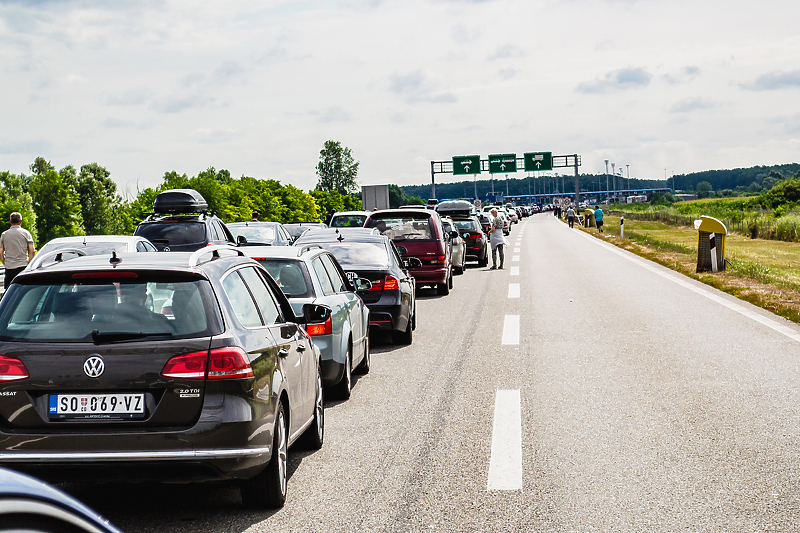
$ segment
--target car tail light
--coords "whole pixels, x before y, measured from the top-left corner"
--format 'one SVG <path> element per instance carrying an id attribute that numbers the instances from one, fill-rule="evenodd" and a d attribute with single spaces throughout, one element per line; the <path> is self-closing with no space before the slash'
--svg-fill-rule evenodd
<path id="1" fill-rule="evenodd" d="M 107 272 L 90 272 L 76 273 L 71 276 L 72 279 L 105 279 L 114 278 L 112 279 L 121 278 L 137 278 L 138 274 L 136 272 L 112 271 Z"/>
<path id="2" fill-rule="evenodd" d="M 208 379 L 227 379 L 253 377 L 254 375 L 247 354 L 243 349 L 236 347 L 225 347 L 211 350 L 209 358 L 208 373 Z"/>
<path id="3" fill-rule="evenodd" d="M 306 328 L 306 332 L 311 336 L 318 335 L 327 335 L 332 334 L 332 320 L 330 317 L 323 323 L 319 323 L 307 324 Z"/>
<path id="4" fill-rule="evenodd" d="M 476 234 L 471 234 L 469 235 L 469 239 L 474 240 L 478 240 L 482 239 L 482 235 L 478 233 Z"/>
<path id="5" fill-rule="evenodd" d="M 387 275 L 384 280 L 383 289 L 387 291 L 394 290 L 399 290 L 399 280 L 395 277 L 391 275 Z"/>
<path id="6" fill-rule="evenodd" d="M 445 264 L 445 256 L 438 256 L 436 262 L 439 264 Z"/>
<path id="7" fill-rule="evenodd" d="M 371 281 L 372 286 L 371 287 L 368 292 L 382 291 L 383 289 L 383 280 L 380 279 Z"/>
<path id="8" fill-rule="evenodd" d="M 199 352 L 181 355 L 173 357 L 167 362 L 162 370 L 162 376 L 183 379 L 204 379 L 206 374 L 206 366 L 208 358 L 208 351 Z"/>
<path id="9" fill-rule="evenodd" d="M 29 374 L 23 363 L 18 359 L 2 356 L 0 356 L 0 381 L 12 381 L 25 379 L 29 378 Z"/>

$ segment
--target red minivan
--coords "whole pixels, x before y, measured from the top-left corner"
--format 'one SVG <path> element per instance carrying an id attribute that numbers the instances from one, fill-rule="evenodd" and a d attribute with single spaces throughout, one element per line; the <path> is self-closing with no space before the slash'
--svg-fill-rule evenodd
<path id="1" fill-rule="evenodd" d="M 365 227 L 378 229 L 392 240 L 404 258 L 416 257 L 422 262 L 422 267 L 409 268 L 410 274 L 415 278 L 417 286 L 426 285 L 437 288 L 437 293 L 441 295 L 448 294 L 453 285 L 451 255 L 449 243 L 451 236 L 445 232 L 438 213 L 423 208 L 417 209 L 403 209 L 373 211 L 365 222 Z"/>

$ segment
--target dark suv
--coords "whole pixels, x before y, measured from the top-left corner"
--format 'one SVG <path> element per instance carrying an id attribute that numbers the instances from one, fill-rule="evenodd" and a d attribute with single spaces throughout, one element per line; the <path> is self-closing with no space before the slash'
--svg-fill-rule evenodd
<path id="1" fill-rule="evenodd" d="M 209 212 L 206 200 L 194 189 L 173 189 L 160 193 L 156 198 L 153 205 L 154 212 L 138 225 L 134 233 L 135 236 L 141 236 L 149 240 L 160 251 L 194 251 L 211 244 L 223 244 L 236 245 L 237 241 L 225 225 L 213 212 Z"/>
<path id="2" fill-rule="evenodd" d="M 54 481 L 74 479 L 198 481 L 211 480 L 239 480 L 244 503 L 257 507 L 276 507 L 284 504 L 287 480 L 287 448 L 302 436 L 311 448 L 321 448 L 324 435 L 323 389 L 319 370 L 319 352 L 303 326 L 322 323 L 330 318 L 330 307 L 305 304 L 302 317 L 296 315 L 283 293 L 264 268 L 235 248 L 213 245 L 193 253 L 107 255 L 80 257 L 18 274 L 0 304 L 0 465 Z M 153 298 L 153 312 L 145 303 L 147 293 Z M 157 312 L 169 306 L 169 314 Z"/>

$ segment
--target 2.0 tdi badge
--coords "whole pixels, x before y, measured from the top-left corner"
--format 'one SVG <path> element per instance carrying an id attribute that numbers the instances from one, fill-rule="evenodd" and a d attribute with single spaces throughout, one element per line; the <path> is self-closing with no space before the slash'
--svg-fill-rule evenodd
<path id="1" fill-rule="evenodd" d="M 102 375 L 105 367 L 103 359 L 99 356 L 90 356 L 84 363 L 83 368 L 86 375 L 91 378 L 96 378 Z"/>

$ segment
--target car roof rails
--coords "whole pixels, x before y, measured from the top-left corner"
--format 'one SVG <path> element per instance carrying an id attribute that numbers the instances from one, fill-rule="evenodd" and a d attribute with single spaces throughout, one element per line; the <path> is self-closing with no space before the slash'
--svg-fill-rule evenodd
<path id="1" fill-rule="evenodd" d="M 52 257 L 54 263 L 59 263 L 73 258 L 63 258 L 63 253 L 69 253 L 74 254 L 77 256 L 85 256 L 87 255 L 85 251 L 77 248 L 64 248 L 43 254 L 37 254 L 27 267 L 25 270 L 32 271 L 43 267 L 43 263 Z"/>
<path id="2" fill-rule="evenodd" d="M 321 245 L 317 244 L 310 244 L 302 246 L 301 245 L 298 255 L 301 255 L 311 250 L 316 248 L 324 250 L 324 249 Z"/>
<path id="3" fill-rule="evenodd" d="M 234 252 L 239 256 L 247 257 L 247 255 L 241 250 L 230 245 L 211 245 L 199 249 L 190 256 L 188 263 L 189 267 L 196 267 L 201 263 L 200 258 L 205 255 L 211 253 L 212 257 L 209 261 L 217 259 L 221 257 L 219 253 L 220 250 L 225 250 Z"/>

